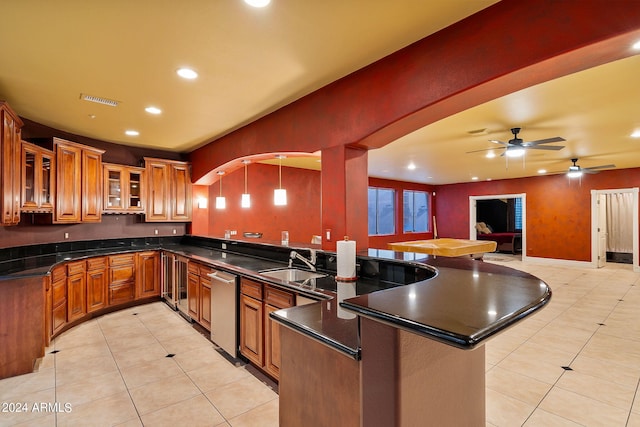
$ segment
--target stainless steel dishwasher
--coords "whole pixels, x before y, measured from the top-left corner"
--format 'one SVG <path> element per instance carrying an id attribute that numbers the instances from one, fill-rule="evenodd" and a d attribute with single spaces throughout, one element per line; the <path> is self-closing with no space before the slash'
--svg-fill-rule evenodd
<path id="1" fill-rule="evenodd" d="M 211 278 L 211 340 L 231 356 L 235 358 L 237 355 L 238 342 L 237 335 L 237 276 L 221 271 L 215 270 L 207 275 Z"/>

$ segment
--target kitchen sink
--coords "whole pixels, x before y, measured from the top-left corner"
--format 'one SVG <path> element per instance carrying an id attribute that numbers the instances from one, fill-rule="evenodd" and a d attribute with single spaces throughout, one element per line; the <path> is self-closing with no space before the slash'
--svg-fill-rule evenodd
<path id="1" fill-rule="evenodd" d="M 322 278 L 327 276 L 326 274 L 295 268 L 279 268 L 277 269 L 273 269 L 260 271 L 259 273 L 268 277 L 292 282 L 304 282 L 308 281 L 312 279 Z"/>

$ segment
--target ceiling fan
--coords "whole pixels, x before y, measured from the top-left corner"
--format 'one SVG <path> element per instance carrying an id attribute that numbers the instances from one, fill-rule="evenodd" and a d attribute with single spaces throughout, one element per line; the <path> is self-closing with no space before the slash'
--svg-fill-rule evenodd
<path id="1" fill-rule="evenodd" d="M 517 136 L 521 129 L 522 128 L 517 127 L 510 129 L 514 137 L 507 142 L 495 140 L 490 140 L 490 142 L 500 144 L 505 147 L 505 150 L 501 156 L 518 157 L 524 155 L 525 151 L 529 149 L 546 150 L 561 150 L 565 146 L 549 146 L 543 144 L 565 141 L 565 139 L 560 137 L 554 137 L 532 141 L 525 141 Z M 484 149 L 482 150 L 478 150 L 467 152 L 472 153 L 482 151 L 487 151 L 492 149 Z"/>
<path id="2" fill-rule="evenodd" d="M 581 177 L 583 173 L 591 174 L 595 174 L 600 171 L 598 170 L 616 168 L 615 164 L 602 165 L 584 168 L 580 167 L 577 163 L 578 159 L 576 158 L 572 158 L 571 161 L 573 163 L 569 168 L 567 172 L 567 176 L 571 178 Z"/>

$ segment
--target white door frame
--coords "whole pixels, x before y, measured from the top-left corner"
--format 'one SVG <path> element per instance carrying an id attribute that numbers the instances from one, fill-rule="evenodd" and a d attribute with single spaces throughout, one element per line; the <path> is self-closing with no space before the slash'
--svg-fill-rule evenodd
<path id="1" fill-rule="evenodd" d="M 476 201 L 479 200 L 502 199 L 509 199 L 522 198 L 522 259 L 526 260 L 526 193 L 519 193 L 517 194 L 484 195 L 482 196 L 469 196 L 469 240 L 477 240 L 476 219 L 477 210 L 476 207 Z"/>
<path id="2" fill-rule="evenodd" d="M 598 208 L 597 201 L 599 195 L 621 193 L 633 193 L 633 270 L 640 273 L 639 258 L 639 222 L 638 218 L 639 212 L 639 188 L 634 188 L 615 189 L 603 190 L 591 190 L 591 264 L 596 269 L 598 265 Z"/>

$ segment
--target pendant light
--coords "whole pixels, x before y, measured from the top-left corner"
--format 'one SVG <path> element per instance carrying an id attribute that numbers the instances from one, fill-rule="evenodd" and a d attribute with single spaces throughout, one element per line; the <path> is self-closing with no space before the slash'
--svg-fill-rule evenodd
<path id="1" fill-rule="evenodd" d="M 241 197 L 241 207 L 244 208 L 250 208 L 251 206 L 251 202 L 250 195 L 248 192 L 247 186 L 248 178 L 248 165 L 250 162 L 250 160 L 243 160 L 242 162 L 244 165 L 245 181 L 244 192 Z"/>
<path id="2" fill-rule="evenodd" d="M 283 155 L 278 155 L 275 157 L 279 159 L 279 187 L 274 190 L 274 205 L 278 206 L 282 206 L 287 205 L 287 198 L 286 189 L 282 189 L 281 176 L 282 159 L 287 157 Z"/>
<path id="3" fill-rule="evenodd" d="M 224 171 L 218 171 L 217 174 L 219 175 L 220 189 L 220 194 L 216 199 L 216 209 L 225 209 L 226 207 L 226 201 L 225 197 L 222 196 L 222 176 L 224 175 Z"/>

